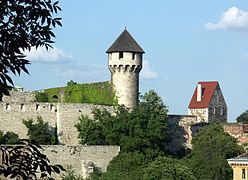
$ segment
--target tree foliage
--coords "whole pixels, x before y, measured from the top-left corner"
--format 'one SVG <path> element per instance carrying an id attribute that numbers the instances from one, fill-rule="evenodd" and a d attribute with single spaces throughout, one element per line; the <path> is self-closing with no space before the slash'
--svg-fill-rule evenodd
<path id="1" fill-rule="evenodd" d="M 138 106 L 131 111 L 122 106 L 117 107 L 114 113 L 114 115 L 107 111 L 98 109 L 93 112 L 93 119 L 87 116 L 83 116 L 80 118 L 80 122 L 76 124 L 76 128 L 78 129 L 80 141 L 82 144 L 95 145 L 121 145 L 121 152 L 134 152 L 136 151 L 153 157 L 165 152 L 166 148 L 166 133 L 167 111 L 166 107 L 159 96 L 153 91 L 150 91 L 141 97 L 141 101 Z"/>
<path id="2" fill-rule="evenodd" d="M 48 97 L 47 93 L 43 92 L 36 92 L 35 97 L 35 101 L 38 102 L 48 102 Z"/>
<path id="3" fill-rule="evenodd" d="M 20 142 L 19 136 L 16 134 L 12 132 L 6 132 L 4 135 L 3 132 L 0 131 L 0 144 L 19 144 Z"/>
<path id="4" fill-rule="evenodd" d="M 143 169 L 151 160 L 152 159 L 148 159 L 144 154 L 137 152 L 131 153 L 133 152 L 128 152 L 130 153 L 121 153 L 111 161 L 107 169 L 107 172 L 103 174 L 102 175 L 102 179 L 116 180 L 117 179 L 122 180 L 126 179 L 131 180 L 142 180 L 143 178 Z"/>
<path id="5" fill-rule="evenodd" d="M 20 75 L 21 71 L 28 73 L 26 66 L 29 62 L 23 52 L 23 51 L 32 49 L 30 47 L 36 47 L 45 46 L 47 50 L 53 42 L 51 38 L 56 37 L 52 31 L 57 25 L 62 26 L 61 22 L 61 18 L 54 17 L 61 9 L 58 5 L 58 1 L 53 3 L 51 0 L 37 0 L 33 1 L 29 0 L 17 0 L 13 1 L 9 0 L 2 0 L 0 3 L 0 95 L 5 94 L 9 94 L 7 88 L 9 87 L 9 83 L 13 85 L 12 78 L 8 74 L 9 72 Z"/>
<path id="6" fill-rule="evenodd" d="M 156 180 L 160 179 L 173 180 L 194 180 L 198 179 L 194 176 L 192 169 L 184 165 L 180 164 L 179 160 L 166 157 L 158 157 L 153 161 L 148 164 L 146 168 L 144 168 L 143 177 L 142 179 L 147 180 Z"/>
<path id="7" fill-rule="evenodd" d="M 78 83 L 72 80 L 71 80 L 67 82 L 67 86 L 76 85 Z"/>
<path id="8" fill-rule="evenodd" d="M 58 144 L 58 140 L 56 128 L 54 128 L 48 125 L 48 122 L 44 122 L 41 116 L 39 116 L 38 115 L 36 123 L 33 119 L 25 120 L 23 120 L 24 125 L 28 128 L 28 135 L 31 142 L 34 142 L 43 145 L 51 145 Z"/>
<path id="9" fill-rule="evenodd" d="M 0 146 L 0 150 L 2 153 L 2 163 L 0 166 L 0 175 L 2 175 L 9 178 L 22 179 L 52 179 L 51 177 L 52 173 L 56 173 L 58 174 L 65 170 L 64 169 L 61 165 L 51 165 L 49 160 L 46 155 L 45 155 L 40 152 L 42 149 L 40 146 L 28 143 L 29 142 L 22 140 L 23 145 L 13 146 Z"/>
<path id="10" fill-rule="evenodd" d="M 246 111 L 242 113 L 242 114 L 237 117 L 236 121 L 239 123 L 247 123 L 248 125 L 248 110 L 246 110 Z"/>
<path id="11" fill-rule="evenodd" d="M 213 124 L 204 127 L 193 137 L 192 144 L 193 146 L 189 161 L 189 163 L 194 170 L 199 179 L 215 179 L 222 180 L 230 179 L 232 175 L 231 167 L 228 164 L 226 159 L 230 158 L 235 157 L 242 152 L 242 148 L 238 145 L 235 139 L 228 134 L 224 132 L 223 127 L 218 124 Z"/>

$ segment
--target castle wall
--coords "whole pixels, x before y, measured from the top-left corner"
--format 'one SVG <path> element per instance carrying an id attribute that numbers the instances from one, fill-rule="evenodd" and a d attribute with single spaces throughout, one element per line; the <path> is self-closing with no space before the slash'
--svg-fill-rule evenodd
<path id="1" fill-rule="evenodd" d="M 86 146 L 80 145 L 76 146 L 60 145 L 46 145 L 42 146 L 43 150 L 40 152 L 46 155 L 50 161 L 50 164 L 55 165 L 55 164 L 59 164 L 63 166 L 66 170 L 70 166 L 72 167 L 76 175 L 80 175 L 86 178 L 90 175 L 89 174 L 93 172 L 94 167 L 98 168 L 102 172 L 106 172 L 109 162 L 116 156 L 117 156 L 120 151 L 120 147 L 118 146 Z M 63 172 L 59 175 L 57 174 L 53 174 L 52 177 L 56 179 L 60 179 L 61 175 L 67 172 Z M 0 153 L 0 164 L 2 164 L 2 157 Z M 0 178 L 3 179 L 8 179 L 2 176 Z"/>
<path id="2" fill-rule="evenodd" d="M 202 122 L 206 123 L 208 122 L 209 114 L 208 116 L 209 112 L 208 114 L 208 108 L 202 108 L 192 109 L 188 108 L 188 115 L 198 116 L 197 117 L 197 123 L 204 123 Z"/>
<path id="3" fill-rule="evenodd" d="M 178 150 L 179 151 L 182 153 L 186 152 L 185 151 L 185 149 L 188 149 L 192 147 L 191 143 L 192 139 L 192 135 L 191 126 L 197 123 L 197 118 L 196 116 L 186 115 L 168 115 L 168 128 L 170 141 L 168 145 L 167 143 L 168 150 L 172 153 L 178 154 Z"/>
<path id="4" fill-rule="evenodd" d="M 118 155 L 120 148 L 119 146 L 81 146 L 83 145 L 75 146 L 59 145 L 53 146 L 55 145 L 51 145 L 49 146 L 42 146 L 44 149 L 44 154 L 46 154 L 52 165 L 53 164 L 59 164 L 63 166 L 65 168 L 67 168 L 67 166 L 71 165 L 76 174 L 80 174 L 81 175 L 86 179 L 93 170 L 93 166 L 100 168 L 101 172 L 106 172 L 109 163 L 114 157 Z M 56 176 L 56 179 L 59 179 L 59 176 Z"/>
<path id="5" fill-rule="evenodd" d="M 23 123 L 23 120 L 31 119 L 36 120 L 37 116 L 41 116 L 44 122 L 48 122 L 49 125 L 53 127 L 57 126 L 59 137 L 60 144 L 75 145 L 79 144 L 77 128 L 76 130 L 75 125 L 79 120 L 79 116 L 86 115 L 91 116 L 94 108 L 106 109 L 110 112 L 113 111 L 112 107 L 106 106 L 102 106 L 89 104 L 59 103 L 42 103 L 38 102 L 32 103 L 31 102 L 27 103 L 11 103 L 9 100 L 8 103 L 4 102 L 0 103 L 0 131 L 6 132 L 11 131 L 19 135 L 20 138 L 27 138 L 27 129 Z"/>

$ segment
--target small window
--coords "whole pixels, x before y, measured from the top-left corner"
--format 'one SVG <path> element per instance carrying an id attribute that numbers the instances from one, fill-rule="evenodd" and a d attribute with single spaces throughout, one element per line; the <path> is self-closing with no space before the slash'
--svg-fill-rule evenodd
<path id="1" fill-rule="evenodd" d="M 215 114 L 216 110 L 214 106 L 213 109 L 213 114 Z"/>
<path id="2" fill-rule="evenodd" d="M 242 169 L 242 179 L 246 179 L 245 169 Z"/>
<path id="3" fill-rule="evenodd" d="M 201 96 L 203 97 L 204 96 L 205 88 L 202 88 L 202 92 Z"/>
<path id="4" fill-rule="evenodd" d="M 223 108 L 220 108 L 220 115 L 223 115 Z"/>
<path id="5" fill-rule="evenodd" d="M 36 104 L 36 111 L 40 111 L 40 105 L 38 104 Z"/>
<path id="6" fill-rule="evenodd" d="M 6 111 L 9 111 L 10 109 L 10 104 L 7 103 L 6 106 Z"/>
<path id="7" fill-rule="evenodd" d="M 123 52 L 119 52 L 119 59 L 122 59 L 123 57 Z"/>
<path id="8" fill-rule="evenodd" d="M 25 111 L 25 107 L 24 104 L 21 104 L 20 110 L 23 112 Z"/>
<path id="9" fill-rule="evenodd" d="M 133 51 L 132 56 L 132 60 L 136 59 L 135 58 L 135 53 Z"/>

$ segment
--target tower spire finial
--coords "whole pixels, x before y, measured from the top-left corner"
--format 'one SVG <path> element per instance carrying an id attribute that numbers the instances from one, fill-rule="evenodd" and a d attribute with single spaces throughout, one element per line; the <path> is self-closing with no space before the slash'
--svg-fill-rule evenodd
<path id="1" fill-rule="evenodd" d="M 127 26 L 125 26 L 125 30 L 127 30 Z"/>

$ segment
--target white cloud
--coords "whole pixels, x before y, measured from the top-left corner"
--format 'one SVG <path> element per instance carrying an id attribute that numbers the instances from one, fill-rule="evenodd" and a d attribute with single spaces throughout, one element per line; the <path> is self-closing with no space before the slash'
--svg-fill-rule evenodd
<path id="1" fill-rule="evenodd" d="M 248 12 L 246 11 L 244 11 L 236 7 L 232 7 L 227 10 L 228 11 L 223 12 L 221 16 L 219 21 L 216 23 L 209 22 L 205 24 L 205 28 L 210 30 L 227 29 L 235 29 L 244 30 L 248 30 Z"/>
<path id="2" fill-rule="evenodd" d="M 148 79 L 146 80 L 150 79 L 154 79 L 158 77 L 158 74 L 150 68 L 149 62 L 146 60 L 144 60 L 143 63 L 143 69 L 141 71 L 141 78 L 144 79 Z"/>
<path id="3" fill-rule="evenodd" d="M 52 49 L 46 50 L 45 47 L 40 47 L 37 49 L 33 47 L 32 47 L 30 51 L 25 51 L 24 54 L 27 55 L 27 59 L 31 60 L 29 61 L 46 62 L 53 62 L 64 61 L 71 60 L 72 58 L 72 56 L 64 52 L 63 50 L 56 47 L 55 47 Z"/>

